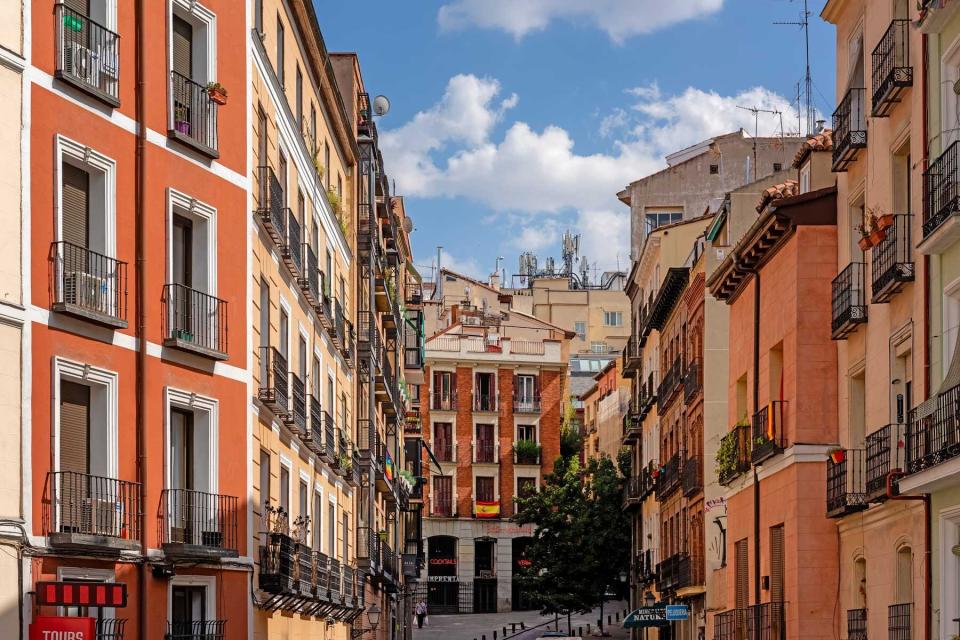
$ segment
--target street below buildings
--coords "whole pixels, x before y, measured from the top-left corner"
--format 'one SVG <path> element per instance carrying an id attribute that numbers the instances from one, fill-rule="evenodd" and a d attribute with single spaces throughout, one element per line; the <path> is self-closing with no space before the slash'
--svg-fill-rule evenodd
<path id="1" fill-rule="evenodd" d="M 414 627 L 413 638 L 417 640 L 493 640 L 495 631 L 497 640 L 535 640 L 548 631 L 567 632 L 567 621 L 565 617 L 543 616 L 536 610 L 484 614 L 428 615 L 428 623 L 421 629 Z M 627 602 L 607 602 L 603 610 L 605 630 L 615 640 L 621 640 L 629 637 L 629 632 L 621 627 L 627 608 Z M 589 613 L 571 616 L 572 635 L 586 637 L 598 634 L 597 622 L 601 614 L 598 607 Z M 605 621 L 609 615 L 611 622 L 608 626 Z M 512 630 L 514 623 L 517 630 L 515 635 Z M 503 636 L 504 625 L 508 634 Z M 522 622 L 525 629 L 519 629 Z"/>

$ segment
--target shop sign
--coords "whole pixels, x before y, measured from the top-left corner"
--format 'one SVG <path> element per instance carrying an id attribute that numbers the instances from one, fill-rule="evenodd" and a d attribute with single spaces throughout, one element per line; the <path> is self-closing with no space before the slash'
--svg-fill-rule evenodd
<path id="1" fill-rule="evenodd" d="M 624 628 L 636 628 L 666 626 L 670 621 L 681 621 L 689 619 L 689 608 L 685 605 L 658 605 L 650 607 L 641 607 L 629 614 L 624 620 Z"/>
<path id="2" fill-rule="evenodd" d="M 120 582 L 114 583 L 100 582 L 42 581 L 37 583 L 35 592 L 36 604 L 43 606 L 67 606 L 125 608 L 127 601 L 127 595 L 126 584 Z"/>
<path id="3" fill-rule="evenodd" d="M 456 558 L 431 558 L 429 561 L 431 565 L 436 566 L 454 566 L 458 563 Z"/>
<path id="4" fill-rule="evenodd" d="M 65 617 L 41 616 L 36 618 L 29 628 L 29 640 L 96 640 L 96 628 L 95 619 L 90 617 Z"/>
<path id="5" fill-rule="evenodd" d="M 457 576 L 428 576 L 428 582 L 457 582 L 458 580 Z"/>

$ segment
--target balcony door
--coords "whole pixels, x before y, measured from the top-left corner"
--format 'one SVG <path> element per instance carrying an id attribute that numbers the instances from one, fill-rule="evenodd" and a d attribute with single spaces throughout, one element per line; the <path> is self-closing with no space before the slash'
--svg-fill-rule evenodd
<path id="1" fill-rule="evenodd" d="M 172 586 L 171 601 L 170 637 L 194 638 L 199 637 L 206 637 L 207 631 L 206 626 L 208 618 L 207 605 L 207 590 L 205 586 L 183 585 Z"/>
<path id="2" fill-rule="evenodd" d="M 453 462 L 453 444 L 452 423 L 446 422 L 433 424 L 433 434 L 435 454 L 440 461 L 449 462 Z"/>
<path id="3" fill-rule="evenodd" d="M 493 463 L 495 459 L 495 451 L 494 428 L 494 424 L 476 424 L 476 443 L 477 449 L 476 458 L 476 462 L 481 463 Z"/>
<path id="4" fill-rule="evenodd" d="M 450 410 L 454 409 L 452 400 L 454 385 L 454 377 L 452 372 L 434 372 L 433 377 L 434 409 L 443 410 Z"/>
<path id="5" fill-rule="evenodd" d="M 475 392 L 475 410 L 490 411 L 495 409 L 495 395 L 496 391 L 495 380 L 495 374 L 487 372 L 475 373 L 475 382 L 474 386 Z"/>
<path id="6" fill-rule="evenodd" d="M 495 485 L 494 478 L 490 476 L 478 476 L 476 479 L 476 502 L 495 502 Z"/>
<path id="7" fill-rule="evenodd" d="M 189 544 L 199 543 L 196 534 L 202 527 L 198 519 L 199 512 L 201 508 L 193 492 L 196 484 L 195 467 L 195 426 L 193 413 L 179 408 L 170 408 L 170 493 L 168 497 L 167 507 L 169 511 L 170 537 L 171 541 Z"/>
<path id="8" fill-rule="evenodd" d="M 198 124 L 195 117 L 196 103 L 195 92 L 191 83 L 194 77 L 194 29 L 192 24 L 174 13 L 172 25 L 172 70 L 174 74 L 173 87 L 174 119 L 178 129 L 186 126 L 186 133 L 197 134 L 191 129 Z"/>
<path id="9" fill-rule="evenodd" d="M 450 516 L 453 514 L 452 503 L 452 476 L 433 476 L 433 515 Z"/>
<path id="10" fill-rule="evenodd" d="M 534 404 L 539 394 L 538 376 L 532 375 L 521 375 L 515 376 L 516 394 L 518 405 L 518 409 L 525 410 L 530 410 L 534 408 Z"/>
<path id="11" fill-rule="evenodd" d="M 60 387 L 59 479 L 54 488 L 59 514 L 59 532 L 71 532 L 84 533 L 90 531 L 89 505 L 91 496 L 88 476 L 90 469 L 90 388 L 84 385 L 62 380 Z"/>

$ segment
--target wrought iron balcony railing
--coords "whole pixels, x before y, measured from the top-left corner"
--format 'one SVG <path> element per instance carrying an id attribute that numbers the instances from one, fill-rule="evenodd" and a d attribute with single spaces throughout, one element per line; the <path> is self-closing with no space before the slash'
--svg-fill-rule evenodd
<path id="1" fill-rule="evenodd" d="M 905 283 L 914 281 L 915 271 L 913 256 L 913 245 L 911 241 L 911 229 L 913 216 L 909 214 L 893 215 L 893 224 L 884 230 L 885 238 L 872 248 L 872 303 L 887 303 L 895 294 L 901 290 Z"/>
<path id="2" fill-rule="evenodd" d="M 448 391 L 433 391 L 431 394 L 431 410 L 436 411 L 457 411 L 457 396 L 455 388 Z"/>
<path id="3" fill-rule="evenodd" d="M 271 166 L 267 165 L 257 166 L 257 213 L 278 250 L 284 246 L 287 237 L 286 224 L 287 220 L 284 187 Z"/>
<path id="4" fill-rule="evenodd" d="M 287 424 L 299 434 L 303 436 L 307 435 L 307 398 L 305 386 L 305 381 L 291 371 L 289 384 L 290 396 L 289 408 L 284 422 Z"/>
<path id="5" fill-rule="evenodd" d="M 221 495 L 186 489 L 164 489 L 161 494 L 160 515 L 160 541 L 165 553 L 172 556 L 209 556 L 234 557 L 238 555 L 238 497 Z"/>
<path id="6" fill-rule="evenodd" d="M 887 476 L 895 469 L 902 469 L 904 464 L 904 450 L 906 425 L 896 424 L 889 424 L 866 436 L 866 477 L 865 486 L 867 501 L 874 502 L 885 499 L 887 494 Z"/>
<path id="7" fill-rule="evenodd" d="M 910 59 L 909 39 L 910 35 L 910 21 L 906 19 L 897 19 L 892 22 L 872 53 L 872 68 L 873 104 L 871 116 L 876 117 L 885 117 L 889 115 L 894 105 L 900 101 L 902 93 L 913 84 L 913 70 Z"/>
<path id="8" fill-rule="evenodd" d="M 702 362 L 697 358 L 688 364 L 684 377 L 684 398 L 685 402 L 689 402 L 702 388 L 703 384 L 702 377 Z"/>
<path id="9" fill-rule="evenodd" d="M 164 286 L 163 301 L 165 308 L 163 316 L 163 327 L 164 345 L 206 356 L 218 360 L 226 360 L 228 340 L 227 311 L 227 302 L 216 297 L 180 284 L 171 283 Z"/>
<path id="10" fill-rule="evenodd" d="M 307 421 L 307 427 L 305 437 L 305 441 L 309 449 L 314 453 L 318 455 L 322 455 L 324 448 L 323 417 L 323 412 L 321 402 L 318 394 L 310 393 L 307 397 L 307 406 L 308 410 Z"/>
<path id="11" fill-rule="evenodd" d="M 260 377 L 258 397 L 275 415 L 282 418 L 286 416 L 289 410 L 289 370 L 286 357 L 274 347 L 263 346 L 259 348 L 260 360 Z"/>
<path id="12" fill-rule="evenodd" d="M 907 473 L 917 473 L 936 466 L 960 456 L 960 385 L 949 388 L 938 395 L 932 412 L 925 415 L 918 415 L 918 410 L 914 409 L 910 413 L 906 442 L 907 466 Z"/>
<path id="13" fill-rule="evenodd" d="M 751 463 L 758 464 L 783 451 L 787 445 L 786 439 L 785 416 L 784 408 L 786 403 L 782 401 L 774 401 L 762 408 L 753 415 L 753 437 L 751 455 Z"/>
<path id="14" fill-rule="evenodd" d="M 684 496 L 688 497 L 703 489 L 703 470 L 700 457 L 695 456 L 685 460 L 682 464 L 682 486 Z"/>
<path id="15" fill-rule="evenodd" d="M 55 8 L 57 54 L 56 77 L 114 107 L 119 107 L 119 36 L 82 13 L 76 11 L 62 3 L 56 3 Z"/>
<path id="16" fill-rule="evenodd" d="M 496 412 L 498 409 L 498 393 L 480 393 L 474 390 L 473 395 L 473 410 L 480 412 Z"/>
<path id="17" fill-rule="evenodd" d="M 473 445 L 473 462 L 483 464 L 495 464 L 499 462 L 498 447 L 498 442 L 491 440 L 477 440 Z"/>
<path id="18" fill-rule="evenodd" d="M 865 284 L 865 265 L 861 262 L 852 262 L 835 277 L 832 282 L 832 313 L 831 332 L 833 340 L 844 339 L 857 328 L 859 324 L 867 322 L 867 304 Z"/>
<path id="19" fill-rule="evenodd" d="M 51 307 L 54 311 L 71 315 L 113 328 L 127 328 L 127 263 L 65 241 L 52 242 L 50 254 L 50 271 L 52 296 Z"/>
<path id="20" fill-rule="evenodd" d="M 225 632 L 226 620 L 205 620 L 203 621 L 168 621 L 168 627 L 167 632 L 164 637 L 165 640 L 224 640 Z"/>
<path id="21" fill-rule="evenodd" d="M 645 549 L 640 552 L 636 559 L 636 568 L 637 581 L 639 585 L 648 585 L 654 582 L 657 578 L 657 572 L 659 553 L 657 549 Z"/>
<path id="22" fill-rule="evenodd" d="M 670 367 L 664 375 L 657 391 L 657 399 L 658 407 L 664 407 L 669 403 L 672 398 L 674 393 L 680 388 L 683 378 L 682 362 L 680 356 L 677 356 Z"/>
<path id="23" fill-rule="evenodd" d="M 623 417 L 622 421 L 623 427 L 622 436 L 624 444 L 630 444 L 639 441 L 642 429 L 642 423 L 639 413 L 631 402 L 628 408 L 627 412 Z"/>
<path id="24" fill-rule="evenodd" d="M 863 608 L 859 609 L 853 609 L 847 610 L 847 640 L 867 640 L 867 610 Z"/>
<path id="25" fill-rule="evenodd" d="M 292 209 L 286 208 L 284 212 L 286 219 L 286 224 L 287 234 L 285 240 L 280 249 L 280 255 L 286 265 L 296 279 L 299 279 L 303 273 L 303 253 L 302 230 L 300 222 Z"/>
<path id="26" fill-rule="evenodd" d="M 657 479 L 657 500 L 661 501 L 668 497 L 681 486 L 681 471 L 683 454 L 679 452 L 673 454 L 661 468 L 659 477 Z"/>
<path id="27" fill-rule="evenodd" d="M 714 615 L 714 633 L 713 640 L 744 640 L 742 622 L 743 610 L 726 610 L 728 611 L 719 612 Z"/>
<path id="28" fill-rule="evenodd" d="M 746 631 L 748 640 L 786 640 L 786 618 L 785 613 L 786 603 L 780 602 L 768 602 L 749 606 L 745 612 Z"/>
<path id="29" fill-rule="evenodd" d="M 827 462 L 826 503 L 826 511 L 828 518 L 841 517 L 867 508 L 865 481 L 866 477 L 866 451 L 861 449 L 849 449 L 836 452 Z M 836 463 L 833 457 L 840 458 Z"/>
<path id="30" fill-rule="evenodd" d="M 138 548 L 140 538 L 139 517 L 142 508 L 141 484 L 71 471 L 48 472 L 46 492 L 44 499 L 44 535 L 49 536 L 51 546 L 58 545 L 131 549 Z"/>
<path id="31" fill-rule="evenodd" d="M 540 413 L 541 409 L 541 398 L 539 394 L 527 394 L 515 392 L 513 396 L 513 409 L 514 413 Z"/>
<path id="32" fill-rule="evenodd" d="M 924 240 L 932 234 L 960 210 L 960 141 L 956 141 L 949 146 L 929 167 L 923 174 L 924 214 L 922 229 Z"/>
<path id="33" fill-rule="evenodd" d="M 912 626 L 912 617 L 913 603 L 902 603 L 888 606 L 888 640 L 910 640 L 914 638 Z"/>
<path id="34" fill-rule="evenodd" d="M 623 507 L 625 509 L 641 506 L 642 485 L 643 479 L 639 476 L 634 476 L 627 479 L 624 486 Z"/>
<path id="35" fill-rule="evenodd" d="M 314 307 L 319 303 L 320 299 L 319 274 L 318 260 L 317 255 L 309 241 L 302 244 L 302 253 L 304 257 L 304 268 L 298 282 L 309 304 Z"/>
<path id="36" fill-rule="evenodd" d="M 833 114 L 833 172 L 844 172 L 856 158 L 859 150 L 867 147 L 866 92 L 865 88 L 851 88 L 843 98 Z"/>
<path id="37" fill-rule="evenodd" d="M 751 466 L 752 428 L 748 425 L 741 424 L 735 426 L 723 437 L 717 454 L 716 465 L 718 480 L 721 485 L 727 485 L 741 475 L 749 470 Z"/>
<path id="38" fill-rule="evenodd" d="M 187 145 L 206 156 L 213 158 L 219 158 L 217 118 L 219 106 L 210 96 L 206 87 L 172 70 L 170 92 L 172 100 L 171 126 L 167 133 L 173 138 Z"/>
<path id="39" fill-rule="evenodd" d="M 691 564 L 691 559 L 688 553 L 677 553 L 660 562 L 657 568 L 657 589 L 660 593 L 673 591 L 685 587 L 690 586 L 692 581 Z"/>
<path id="40" fill-rule="evenodd" d="M 124 640 L 124 635 L 127 619 L 109 618 L 98 618 L 96 622 L 95 640 Z"/>
<path id="41" fill-rule="evenodd" d="M 642 350 L 639 345 L 636 335 L 631 335 L 628 339 L 623 352 L 623 368 L 622 375 L 628 378 L 632 378 L 635 374 L 639 372 L 642 366 Z"/>

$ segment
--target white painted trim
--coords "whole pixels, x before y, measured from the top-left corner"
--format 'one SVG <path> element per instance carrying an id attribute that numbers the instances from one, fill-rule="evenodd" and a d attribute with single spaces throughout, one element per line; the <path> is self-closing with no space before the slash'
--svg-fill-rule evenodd
<path id="1" fill-rule="evenodd" d="M 32 298 L 32 235 L 28 232 L 32 227 L 32 151 L 31 147 L 32 109 L 32 95 L 30 75 L 26 72 L 31 68 L 32 52 L 32 23 L 33 13 L 30 0 L 21 0 L 23 67 L 21 71 L 21 88 L 20 173 L 20 226 L 18 230 L 21 240 L 21 303 L 27 312 L 25 320 L 29 318 L 29 310 Z M 32 413 L 33 391 L 32 324 L 26 320 L 22 327 L 20 363 L 21 368 L 20 421 L 21 429 L 20 470 L 22 489 L 20 506 L 27 532 L 34 531 L 32 452 Z M 32 599 L 27 595 L 32 588 L 30 580 L 24 580 L 21 590 L 21 614 L 27 620 L 31 617 Z M 31 575 L 32 559 L 23 556 L 20 563 L 25 575 Z"/>
<path id="2" fill-rule="evenodd" d="M 101 443 L 107 446 L 107 476 L 118 480 L 118 430 L 119 416 L 118 412 L 119 382 L 119 373 L 56 356 L 54 355 L 51 372 L 52 398 L 51 414 L 53 418 L 51 443 L 53 459 L 52 469 L 60 471 L 59 447 L 60 433 L 60 381 L 64 378 L 89 386 L 95 385 L 105 387 L 106 391 L 107 443 Z M 28 469 L 31 465 L 28 458 L 23 464 Z"/>
<path id="3" fill-rule="evenodd" d="M 193 287 L 212 296 L 216 296 L 218 285 L 217 264 L 218 266 L 217 239 L 218 226 L 216 208 L 173 188 L 168 188 L 167 217 L 167 255 L 166 282 L 172 282 L 173 257 L 172 252 L 172 236 L 173 215 L 178 208 L 189 217 L 198 218 L 207 226 L 207 245 L 205 250 L 207 281 L 204 287 Z"/>
<path id="4" fill-rule="evenodd" d="M 175 575 L 170 579 L 167 591 L 167 620 L 172 620 L 172 597 L 173 587 L 178 586 L 200 586 L 205 587 L 206 602 L 205 606 L 206 616 L 208 620 L 217 620 L 216 605 L 217 599 L 216 576 L 198 575 Z"/>
<path id="5" fill-rule="evenodd" d="M 204 45 L 206 49 L 206 67 L 205 71 L 206 77 L 202 79 L 204 84 L 217 81 L 217 23 L 216 14 L 195 0 L 171 0 L 168 10 L 168 36 L 167 40 L 168 58 L 168 78 L 172 65 L 172 20 L 174 7 L 187 14 L 191 22 L 198 23 L 204 28 L 206 39 Z M 199 82 L 196 78 L 192 80 Z"/>
<path id="6" fill-rule="evenodd" d="M 918 494 L 929 493 L 953 487 L 960 486 L 960 458 L 954 458 L 919 472 L 905 476 L 899 480 L 898 486 L 901 492 L 907 494 Z"/>
<path id="7" fill-rule="evenodd" d="M 0 46 L 0 65 L 8 69 L 18 73 L 22 73 L 26 67 L 26 59 L 22 57 L 14 52 Z"/>
<path id="8" fill-rule="evenodd" d="M 170 488 L 170 468 L 169 451 L 171 439 L 170 434 L 170 409 L 175 406 L 194 412 L 208 413 L 208 431 L 207 435 L 209 456 L 207 463 L 208 483 L 206 491 L 213 494 L 218 494 L 219 441 L 218 426 L 219 400 L 199 395 L 195 393 L 166 386 L 164 390 L 164 488 Z"/>
<path id="9" fill-rule="evenodd" d="M 940 554 L 941 561 L 940 582 L 940 604 L 939 611 L 940 631 L 939 638 L 950 638 L 956 630 L 956 624 L 952 621 L 960 615 L 960 568 L 960 559 L 952 553 L 952 547 L 960 543 L 960 506 L 954 506 L 940 510 L 938 516 L 940 529 L 939 534 L 940 550 L 931 550 L 931 552 Z"/>
<path id="10" fill-rule="evenodd" d="M 116 259 L 116 161 L 86 145 L 74 141 L 58 133 L 55 138 L 55 146 L 53 174 L 55 178 L 54 192 L 55 232 L 54 237 L 56 241 L 62 240 L 62 162 L 67 158 L 92 170 L 103 174 L 104 178 L 103 208 L 104 238 L 104 255 Z"/>

